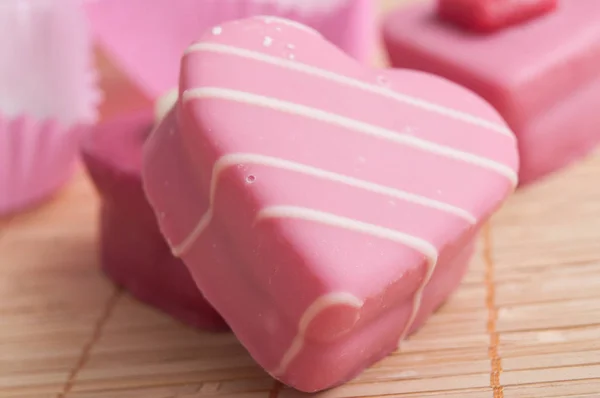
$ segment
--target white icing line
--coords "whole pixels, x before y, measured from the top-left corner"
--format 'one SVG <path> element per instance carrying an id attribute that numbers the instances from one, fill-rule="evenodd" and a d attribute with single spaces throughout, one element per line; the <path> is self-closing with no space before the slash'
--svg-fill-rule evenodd
<path id="1" fill-rule="evenodd" d="M 406 104 L 471 124 L 514 138 L 513 131 L 501 124 L 492 122 L 470 114 L 401 93 L 396 92 L 390 89 L 371 84 L 329 71 L 299 62 L 272 56 L 262 53 L 242 48 L 220 44 L 202 42 L 193 44 L 186 50 L 185 54 L 196 52 L 211 52 L 232 55 L 262 62 L 332 81 L 341 84 L 384 96 Z"/>
<path id="2" fill-rule="evenodd" d="M 189 250 L 201 234 L 208 226 L 211 222 L 213 213 L 212 206 L 212 199 L 210 206 L 206 213 L 202 216 L 190 234 L 180 243 L 176 246 L 171 246 L 172 253 L 175 257 L 179 257 Z"/>
<path id="3" fill-rule="evenodd" d="M 185 90 L 183 94 L 183 100 L 188 101 L 194 99 L 220 99 L 257 106 L 304 117 L 339 126 L 347 129 L 423 150 L 431 153 L 467 163 L 493 171 L 508 178 L 514 188 L 517 184 L 518 178 L 516 172 L 508 166 L 490 159 L 432 142 L 413 136 L 394 131 L 318 109 L 294 103 L 242 91 L 215 87 L 205 87 Z"/>
<path id="4" fill-rule="evenodd" d="M 154 106 L 154 110 L 155 124 L 158 124 L 171 110 L 176 103 L 178 98 L 178 88 L 173 88 L 161 96 L 157 99 Z"/>
<path id="5" fill-rule="evenodd" d="M 305 220 L 363 233 L 373 236 L 401 243 L 421 253 L 430 259 L 431 262 L 435 262 L 438 254 L 434 245 L 423 239 L 399 231 L 360 221 L 350 218 L 336 215 L 331 213 L 298 206 L 291 206 L 284 205 L 280 206 L 273 206 L 267 207 L 259 211 L 256 217 L 255 224 L 265 219 L 280 218 L 289 218 Z"/>
<path id="6" fill-rule="evenodd" d="M 330 307 L 338 305 L 346 305 L 350 307 L 361 308 L 363 304 L 362 300 L 350 293 L 346 292 L 335 292 L 320 296 L 305 310 L 300 319 L 297 333 L 288 349 L 284 354 L 277 369 L 271 372 L 272 375 L 277 376 L 283 374 L 291 362 L 300 352 L 303 347 L 305 339 L 305 334 L 311 322 L 323 311 Z"/>
<path id="7" fill-rule="evenodd" d="M 216 188 L 221 172 L 229 167 L 239 164 L 255 164 L 287 170 L 300 173 L 366 190 L 372 192 L 393 197 L 408 202 L 442 211 L 459 217 L 471 224 L 476 224 L 477 220 L 475 216 L 466 210 L 446 203 L 401 190 L 332 172 L 322 169 L 280 158 L 257 154 L 245 153 L 227 154 L 218 159 L 213 167 L 209 197 L 209 209 L 201 218 L 199 222 L 188 236 L 178 245 L 172 249 L 174 255 L 179 256 L 187 251 L 208 225 L 212 217 Z"/>
<path id="8" fill-rule="evenodd" d="M 427 286 L 435 270 L 435 264 L 432 266 L 428 266 L 425 277 L 415 292 L 413 296 L 412 310 L 409 318 L 401 334 L 398 342 L 398 346 L 400 346 L 401 342 L 405 339 L 417 316 L 420 309 L 424 290 Z"/>
<path id="9" fill-rule="evenodd" d="M 261 20 L 267 24 L 277 23 L 291 27 L 319 36 L 322 36 L 319 32 L 314 29 L 310 27 L 292 20 L 287 19 L 279 17 L 271 16 L 257 16 L 256 18 Z"/>
<path id="10" fill-rule="evenodd" d="M 363 233 L 403 244 L 419 252 L 427 257 L 427 274 L 413 296 L 413 307 L 411 315 L 401 335 L 402 340 L 413 323 L 419 310 L 423 291 L 434 273 L 437 262 L 438 250 L 429 242 L 420 238 L 398 231 L 325 212 L 301 207 L 284 205 L 268 207 L 260 211 L 256 218 L 255 223 L 265 219 L 280 218 L 288 218 L 304 220 Z M 303 314 L 300 324 L 298 334 L 282 358 L 280 365 L 275 373 L 280 374 L 284 372 L 289 364 L 300 351 L 304 343 L 304 332 L 308 326 L 302 324 Z M 311 317 L 316 317 L 317 313 Z"/>
<path id="11" fill-rule="evenodd" d="M 473 225 L 477 223 L 476 217 L 468 211 L 450 204 L 398 189 L 347 176 L 308 165 L 280 158 L 257 154 L 241 153 L 237 153 L 222 156 L 217 163 L 222 163 L 224 168 L 239 164 L 257 164 L 296 172 L 335 182 L 400 199 L 408 202 L 435 209 L 452 214 L 465 220 L 469 223 Z"/>

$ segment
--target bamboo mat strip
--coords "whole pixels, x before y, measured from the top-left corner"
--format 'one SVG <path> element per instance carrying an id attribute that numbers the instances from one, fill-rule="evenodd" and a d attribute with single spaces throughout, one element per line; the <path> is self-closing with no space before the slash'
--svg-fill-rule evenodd
<path id="1" fill-rule="evenodd" d="M 588 205 L 571 206 L 583 199 L 600 205 L 600 186 L 590 184 L 600 172 L 600 156 L 596 156 L 548 181 L 515 195 L 486 228 L 464 283 L 449 302 L 398 352 L 377 364 L 349 383 L 316 396 L 330 398 L 390 396 L 409 397 L 542 397 L 599 396 L 600 387 L 600 247 L 589 228 L 600 228 L 600 207 L 596 213 Z M 57 200 L 28 214 L 17 215 L 4 230 L 0 242 L 0 397 L 6 398 L 85 397 L 111 398 L 130 397 L 273 397 L 288 398 L 308 396 L 286 388 L 281 388 L 257 366 L 230 334 L 199 334 L 136 302 L 128 294 L 119 294 L 97 269 L 95 235 L 96 197 L 83 173 Z M 568 246 L 579 253 L 557 249 L 557 245 Z"/>
<path id="2" fill-rule="evenodd" d="M 106 303 L 102 312 L 95 325 L 89 341 L 83 346 L 81 353 L 75 365 L 69 373 L 68 377 L 61 391 L 57 396 L 57 398 L 65 398 L 71 391 L 75 383 L 76 383 L 78 374 L 85 366 L 89 360 L 90 356 L 95 344 L 101 337 L 105 325 L 110 318 L 123 293 L 122 289 L 116 286 Z"/>
<path id="3" fill-rule="evenodd" d="M 504 394 L 503 387 L 500 381 L 500 375 L 502 371 L 502 360 L 498 352 L 500 342 L 497 328 L 498 310 L 496 304 L 495 267 L 493 255 L 492 226 L 488 223 L 483 229 L 482 233 L 483 237 L 483 256 L 486 272 L 485 280 L 486 292 L 486 306 L 488 311 L 487 330 L 489 337 L 489 343 L 488 354 L 491 362 L 490 385 L 493 391 L 493 398 L 503 398 Z"/>

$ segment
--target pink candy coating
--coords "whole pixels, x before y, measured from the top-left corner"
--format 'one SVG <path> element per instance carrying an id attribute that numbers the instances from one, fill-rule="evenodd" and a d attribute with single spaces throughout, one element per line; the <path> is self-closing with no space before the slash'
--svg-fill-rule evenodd
<path id="1" fill-rule="evenodd" d="M 373 70 L 360 65 L 307 27 L 285 20 L 253 18 L 223 25 L 217 35 L 210 32 L 188 49 L 182 61 L 179 102 L 150 137 L 145 149 L 143 175 L 145 190 L 164 234 L 181 257 L 208 301 L 217 309 L 258 363 L 277 379 L 300 390 L 312 392 L 339 385 L 397 348 L 398 342 L 417 329 L 458 285 L 471 253 L 471 241 L 479 228 L 517 185 L 518 159 L 515 138 L 495 110 L 478 96 L 446 80 L 420 72 Z"/>

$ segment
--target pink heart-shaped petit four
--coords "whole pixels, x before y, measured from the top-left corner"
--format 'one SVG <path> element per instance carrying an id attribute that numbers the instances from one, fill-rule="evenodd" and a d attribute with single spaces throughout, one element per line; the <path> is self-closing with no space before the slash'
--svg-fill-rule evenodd
<path id="1" fill-rule="evenodd" d="M 207 300 L 217 309 L 258 363 L 279 380 L 302 391 L 317 391 L 342 383 L 397 348 L 398 342 L 417 329 L 459 284 L 471 253 L 473 237 L 483 222 L 500 206 L 517 184 L 518 157 L 514 136 L 491 106 L 466 89 L 433 75 L 408 70 L 380 71 L 361 66 L 306 26 L 279 19 L 252 18 L 223 25 L 189 47 L 183 58 L 178 103 L 148 140 L 145 150 L 143 177 L 147 195 L 174 252 L 183 259 Z"/>

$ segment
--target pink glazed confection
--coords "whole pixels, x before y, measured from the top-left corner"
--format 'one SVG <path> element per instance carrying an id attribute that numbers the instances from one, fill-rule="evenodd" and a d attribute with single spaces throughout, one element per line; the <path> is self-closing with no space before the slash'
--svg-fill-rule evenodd
<path id="1" fill-rule="evenodd" d="M 95 127 L 85 136 L 82 145 L 82 152 L 84 163 L 101 198 L 100 223 L 100 252 L 102 268 L 111 279 L 131 292 L 138 299 L 160 309 L 175 318 L 194 327 L 216 331 L 227 329 L 225 322 L 206 301 L 195 285 L 189 272 L 180 260 L 174 257 L 159 231 L 155 216 L 144 195 L 141 179 L 141 164 L 142 146 L 153 125 L 152 113 L 144 111 L 112 120 Z"/>
<path id="2" fill-rule="evenodd" d="M 101 44 L 127 73 L 152 99 L 176 85 L 179 72 L 179 59 L 181 54 L 190 43 L 214 25 L 228 21 L 255 15 L 271 15 L 291 18 L 307 24 L 321 32 L 331 41 L 357 59 L 367 61 L 373 55 L 375 40 L 375 2 L 370 0 L 184 0 L 93 0 L 87 2 L 87 10 L 95 33 Z"/>
<path id="3" fill-rule="evenodd" d="M 188 48 L 183 58 L 178 103 L 150 137 L 144 152 L 143 179 L 146 193 L 174 252 L 183 259 L 206 298 L 216 308 L 257 362 L 276 378 L 297 389 L 310 393 L 343 383 L 397 348 L 399 341 L 416 330 L 459 284 L 471 254 L 473 237 L 483 222 L 498 208 L 517 183 L 518 156 L 514 136 L 491 106 L 470 92 L 444 79 L 414 71 L 376 71 L 360 65 L 306 26 L 287 21 L 253 18 L 223 25 Z"/>
<path id="4" fill-rule="evenodd" d="M 598 18 L 600 14 L 600 1 L 594 0 L 560 1 L 556 10 L 514 26 L 489 34 L 478 34 L 437 19 L 435 2 L 428 1 L 402 8 L 391 14 L 384 24 L 384 37 L 392 66 L 415 69 L 439 75 L 454 81 L 478 93 L 495 107 L 503 116 L 518 137 L 520 156 L 520 184 L 529 183 L 565 166 L 589 152 L 600 140 L 600 113 L 597 108 L 600 103 L 600 26 Z"/>

